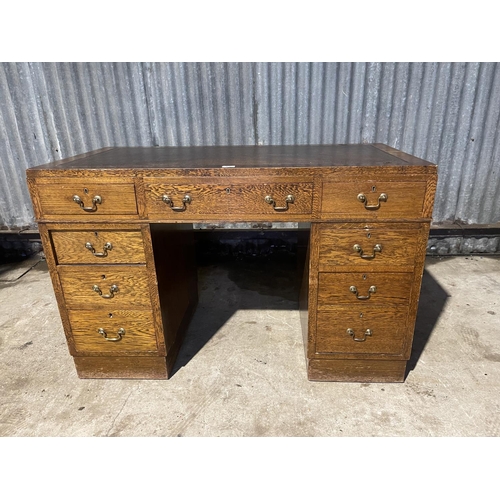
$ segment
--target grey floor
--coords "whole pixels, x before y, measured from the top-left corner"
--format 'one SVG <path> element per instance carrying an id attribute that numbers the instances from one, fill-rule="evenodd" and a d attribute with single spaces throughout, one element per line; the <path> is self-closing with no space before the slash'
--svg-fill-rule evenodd
<path id="1" fill-rule="evenodd" d="M 306 381 L 304 352 L 294 291 L 295 273 L 287 266 L 273 274 L 264 266 L 206 265 L 200 268 L 200 302 L 172 377 L 167 381 L 101 380 L 79 380 L 68 352 L 45 261 L 35 258 L 16 266 L 0 266 L 0 436 L 500 436 L 500 259 L 493 257 L 427 258 L 418 316 L 414 349 L 405 384 L 320 383 Z"/>

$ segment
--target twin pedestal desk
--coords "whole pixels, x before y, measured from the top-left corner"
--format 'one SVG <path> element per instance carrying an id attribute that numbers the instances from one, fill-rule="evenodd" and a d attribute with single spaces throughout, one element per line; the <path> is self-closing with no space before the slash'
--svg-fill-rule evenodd
<path id="1" fill-rule="evenodd" d="M 69 350 L 80 378 L 119 378 L 168 379 L 197 301 L 197 274 L 192 223 L 262 222 L 292 222 L 309 231 L 308 247 L 299 302 L 309 381 L 403 382 L 410 355 L 437 177 L 437 166 L 382 144 L 369 145 L 106 148 L 27 170 L 28 184 Z"/>

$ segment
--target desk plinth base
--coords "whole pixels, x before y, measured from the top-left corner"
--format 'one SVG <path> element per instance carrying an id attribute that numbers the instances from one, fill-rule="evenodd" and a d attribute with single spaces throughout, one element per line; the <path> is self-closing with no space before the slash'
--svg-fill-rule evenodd
<path id="1" fill-rule="evenodd" d="M 351 359 L 347 360 L 341 359 L 310 359 L 308 362 L 308 380 L 314 381 L 363 382 L 361 383 L 374 382 L 404 382 L 407 361 L 403 360 L 381 360 Z"/>
<path id="2" fill-rule="evenodd" d="M 167 361 L 165 357 L 148 356 L 136 357 L 111 357 L 97 356 L 95 357 L 74 357 L 74 361 L 79 378 L 126 379 L 168 379 L 167 365 Z"/>

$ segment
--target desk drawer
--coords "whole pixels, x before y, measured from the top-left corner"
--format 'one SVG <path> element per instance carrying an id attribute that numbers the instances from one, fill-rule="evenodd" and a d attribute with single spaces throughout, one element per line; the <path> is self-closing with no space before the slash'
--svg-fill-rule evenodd
<path id="1" fill-rule="evenodd" d="M 147 214 L 164 219 L 190 219 L 194 217 L 211 218 L 228 214 L 228 198 L 230 191 L 230 185 L 218 184 L 206 179 L 193 179 L 193 183 L 180 183 L 173 179 L 151 179 L 145 178 L 144 184 Z"/>
<path id="2" fill-rule="evenodd" d="M 326 310 L 331 309 L 340 304 L 349 304 L 353 307 L 364 307 L 364 305 L 407 305 L 409 301 L 413 279 L 413 273 L 367 272 L 369 273 L 319 273 L 318 304 L 318 310 Z"/>
<path id="3" fill-rule="evenodd" d="M 77 231 L 53 230 L 51 236 L 54 246 L 58 264 L 134 264 L 145 263 L 145 256 L 142 235 L 140 230 L 118 231 L 95 230 Z"/>
<path id="4" fill-rule="evenodd" d="M 37 184 L 42 216 L 59 215 L 75 216 L 79 219 L 89 219 L 109 215 L 137 215 L 137 209 L 135 187 L 132 181 L 113 182 L 109 180 L 105 182 L 69 178 L 64 180 L 39 181 Z"/>
<path id="5" fill-rule="evenodd" d="M 403 355 L 405 341 L 408 307 L 344 307 L 340 306 L 327 311 L 318 311 L 317 320 L 316 353 L 369 354 Z"/>
<path id="6" fill-rule="evenodd" d="M 107 308 L 126 309 L 130 307 L 136 309 L 151 308 L 151 302 L 146 267 L 142 265 L 136 266 L 123 266 L 119 265 L 109 266 L 74 266 L 58 266 L 58 270 L 66 305 L 70 309 L 86 309 Z"/>
<path id="7" fill-rule="evenodd" d="M 322 209 L 322 214 L 329 217 L 336 216 L 344 218 L 349 218 L 373 220 L 379 218 L 419 218 L 423 216 L 423 205 L 426 187 L 426 182 L 422 181 L 401 182 L 381 181 L 325 182 L 323 186 Z"/>
<path id="8" fill-rule="evenodd" d="M 88 311 L 74 310 L 68 312 L 76 351 L 81 354 L 94 353 L 105 355 L 123 355 L 128 353 L 147 352 L 153 353 L 157 351 L 157 345 L 152 314 L 150 310 L 123 310 L 108 309 Z"/>
<path id="9" fill-rule="evenodd" d="M 230 213 L 240 216 L 249 215 L 265 216 L 266 221 L 268 218 L 274 219 L 278 217 L 285 218 L 296 215 L 307 215 L 312 213 L 313 199 L 313 182 L 301 182 L 275 183 L 271 182 L 269 183 L 255 183 L 233 184 L 231 188 L 230 207 Z"/>
<path id="10" fill-rule="evenodd" d="M 322 226 L 320 233 L 319 252 L 319 271 L 380 271 L 384 270 L 391 271 L 413 271 L 421 231 L 420 227 L 402 229 L 395 225 L 339 225 Z"/>

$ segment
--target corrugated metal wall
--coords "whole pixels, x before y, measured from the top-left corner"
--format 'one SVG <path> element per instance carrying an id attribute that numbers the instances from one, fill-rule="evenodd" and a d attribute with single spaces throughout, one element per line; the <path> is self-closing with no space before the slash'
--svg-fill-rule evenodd
<path id="1" fill-rule="evenodd" d="M 0 227 L 18 228 L 33 225 L 33 215 L 25 181 L 25 168 L 106 146 L 265 144 L 314 144 L 382 142 L 439 164 L 440 174 L 434 217 L 435 222 L 456 220 L 467 223 L 492 223 L 500 221 L 500 63 L 1 63 L 0 71 Z"/>

